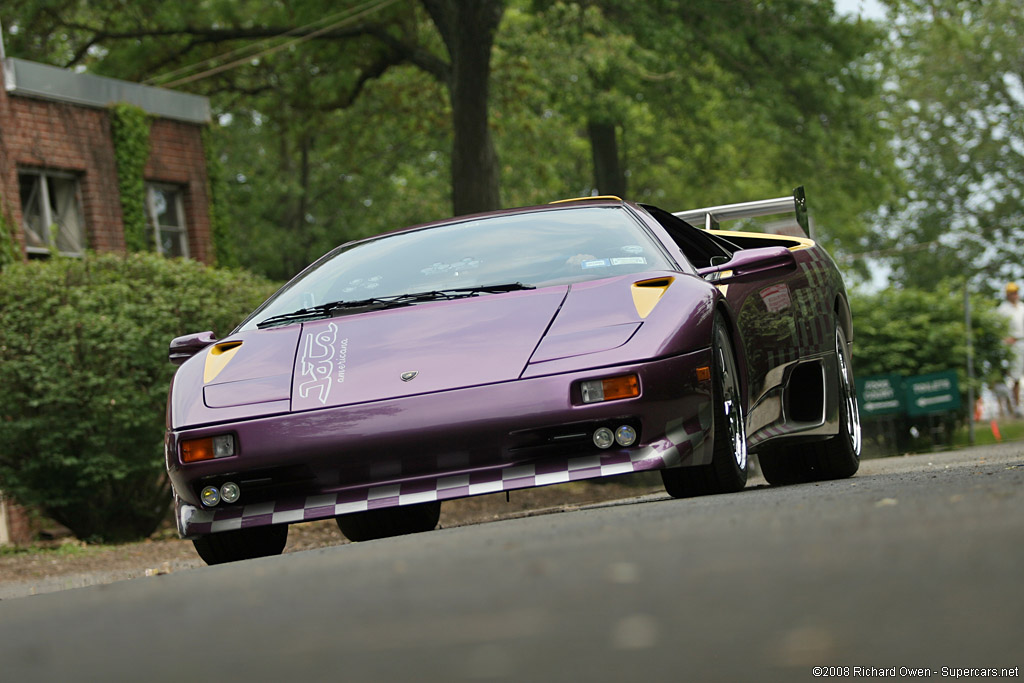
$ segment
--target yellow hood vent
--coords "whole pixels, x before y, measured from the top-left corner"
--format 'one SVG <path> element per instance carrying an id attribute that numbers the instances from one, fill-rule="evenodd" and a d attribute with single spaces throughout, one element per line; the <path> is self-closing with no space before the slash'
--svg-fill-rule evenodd
<path id="1" fill-rule="evenodd" d="M 661 277 L 659 278 L 637 282 L 631 286 L 631 292 L 638 315 L 642 318 L 646 318 L 655 307 L 661 298 L 674 281 L 673 277 Z"/>
<path id="2" fill-rule="evenodd" d="M 242 344 L 241 340 L 232 342 L 226 342 L 213 345 L 210 349 L 207 356 L 204 371 L 204 383 L 211 383 L 230 361 Z"/>

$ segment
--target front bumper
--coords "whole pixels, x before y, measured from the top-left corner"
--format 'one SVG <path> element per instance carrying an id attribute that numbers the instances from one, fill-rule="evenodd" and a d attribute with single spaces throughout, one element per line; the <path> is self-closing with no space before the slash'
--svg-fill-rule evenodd
<path id="1" fill-rule="evenodd" d="M 179 532 L 184 538 L 254 526 L 303 522 L 372 509 L 463 497 L 669 467 L 706 464 L 711 458 L 711 386 L 697 379 L 696 368 L 711 364 L 710 349 L 651 362 L 541 377 L 357 405 L 264 417 L 167 432 L 167 465 L 174 489 Z M 584 405 L 572 401 L 570 391 L 579 381 L 635 372 L 640 378 L 641 394 L 637 398 Z M 228 433 L 235 435 L 239 453 L 232 457 L 189 464 L 180 461 L 180 441 Z M 565 435 L 628 421 L 639 429 L 640 440 L 629 448 L 597 449 L 588 439 L 572 441 Z M 197 497 L 203 486 L 230 480 L 240 484 L 243 492 L 238 504 L 204 508 Z"/>

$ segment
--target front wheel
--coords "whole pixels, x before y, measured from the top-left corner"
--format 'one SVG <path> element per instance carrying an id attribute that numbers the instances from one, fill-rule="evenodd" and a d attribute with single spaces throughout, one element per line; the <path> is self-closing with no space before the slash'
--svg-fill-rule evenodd
<path id="1" fill-rule="evenodd" d="M 730 335 L 724 319 L 721 315 L 716 314 L 713 325 L 712 340 L 712 397 L 714 405 L 713 417 L 713 460 L 708 465 L 660 470 L 667 493 L 673 497 L 680 498 L 739 491 L 745 487 L 748 473 L 748 460 L 744 410 L 738 366 Z"/>
<path id="2" fill-rule="evenodd" d="M 405 506 L 385 508 L 347 514 L 336 517 L 337 524 L 342 533 L 351 541 L 358 542 L 433 530 L 438 524 L 441 506 L 441 501 Z"/>
<path id="3" fill-rule="evenodd" d="M 267 526 L 247 528 L 205 535 L 193 540 L 193 544 L 198 554 L 208 565 L 212 565 L 281 554 L 286 544 L 288 529 L 287 525 L 273 525 Z"/>
<path id="4" fill-rule="evenodd" d="M 839 433 L 825 441 L 784 447 L 776 446 L 767 448 L 758 454 L 763 475 L 770 484 L 779 485 L 846 478 L 854 475 L 859 469 L 862 435 L 854 381 L 846 336 L 841 326 L 837 324 L 835 333 L 836 353 L 836 385 L 839 400 L 840 426 Z"/>

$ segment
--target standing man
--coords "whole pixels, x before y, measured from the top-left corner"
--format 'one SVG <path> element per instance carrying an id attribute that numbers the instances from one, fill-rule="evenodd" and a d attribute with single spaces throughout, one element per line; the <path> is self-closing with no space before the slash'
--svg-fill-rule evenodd
<path id="1" fill-rule="evenodd" d="M 1012 384 L 1014 414 L 1020 416 L 1020 387 L 1021 381 L 1024 376 L 1024 305 L 1020 300 L 1019 288 L 1016 283 L 1011 282 L 1006 285 L 1005 292 L 1005 299 L 996 310 L 1007 319 L 1009 324 L 1009 334 L 1003 341 L 1011 349 L 1011 356 L 1008 376 Z"/>

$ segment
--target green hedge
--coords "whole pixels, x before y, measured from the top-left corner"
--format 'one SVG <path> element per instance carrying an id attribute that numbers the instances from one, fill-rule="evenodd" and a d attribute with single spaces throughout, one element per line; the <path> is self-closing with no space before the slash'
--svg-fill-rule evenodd
<path id="1" fill-rule="evenodd" d="M 167 391 L 174 367 L 167 362 L 168 343 L 174 336 L 211 329 L 223 336 L 275 288 L 272 284 L 245 271 L 210 268 L 189 260 L 169 260 L 149 252 L 127 255 L 90 255 L 80 259 L 59 258 L 7 265 L 0 274 L 0 392 L 0 489 L 24 504 L 37 506 L 85 540 L 113 542 L 143 538 L 151 534 L 165 517 L 171 498 L 164 469 L 163 442 Z"/>

